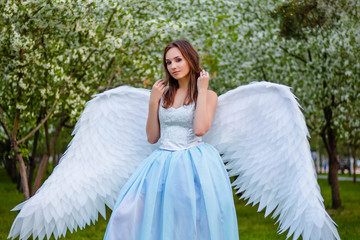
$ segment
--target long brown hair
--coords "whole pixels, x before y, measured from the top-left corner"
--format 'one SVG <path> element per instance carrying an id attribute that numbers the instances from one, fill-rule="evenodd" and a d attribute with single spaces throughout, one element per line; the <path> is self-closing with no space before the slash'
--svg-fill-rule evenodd
<path id="1" fill-rule="evenodd" d="M 169 84 L 169 87 L 164 96 L 163 103 L 163 107 L 166 108 L 170 107 L 174 101 L 176 91 L 179 87 L 178 81 L 172 77 L 167 68 L 166 59 L 166 54 L 170 49 L 174 47 L 178 48 L 181 53 L 189 65 L 190 70 L 189 72 L 190 80 L 190 84 L 187 95 L 185 99 L 185 105 L 195 102 L 196 103 L 198 93 L 197 90 L 197 80 L 200 75 L 201 70 L 200 63 L 200 59 L 198 54 L 192 45 L 187 41 L 182 39 L 178 40 L 172 42 L 167 45 L 164 51 L 163 59 L 163 63 L 164 69 L 166 75 L 165 84 Z"/>

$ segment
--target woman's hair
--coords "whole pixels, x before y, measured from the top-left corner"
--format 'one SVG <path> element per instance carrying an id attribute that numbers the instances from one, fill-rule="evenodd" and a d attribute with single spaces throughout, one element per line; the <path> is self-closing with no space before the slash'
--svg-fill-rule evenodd
<path id="1" fill-rule="evenodd" d="M 176 91 L 179 87 L 178 81 L 172 77 L 167 68 L 166 59 L 166 54 L 170 49 L 174 47 L 178 48 L 185 59 L 188 62 L 190 70 L 189 72 L 190 80 L 190 84 L 187 95 L 185 99 L 185 105 L 195 102 L 196 103 L 198 93 L 197 90 L 197 80 L 200 75 L 201 70 L 200 65 L 200 59 L 198 54 L 192 45 L 188 41 L 180 39 L 182 40 L 177 40 L 172 42 L 167 45 L 164 51 L 163 60 L 164 70 L 166 75 L 165 84 L 169 83 L 169 87 L 164 96 L 163 101 L 163 107 L 166 108 L 170 107 L 174 101 Z"/>

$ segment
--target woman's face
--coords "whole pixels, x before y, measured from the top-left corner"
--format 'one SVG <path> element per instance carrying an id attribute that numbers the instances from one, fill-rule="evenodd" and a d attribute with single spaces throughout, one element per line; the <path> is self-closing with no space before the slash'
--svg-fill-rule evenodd
<path id="1" fill-rule="evenodd" d="M 165 56 L 165 60 L 167 68 L 168 71 L 173 78 L 177 80 L 188 80 L 189 76 L 190 68 L 189 64 L 185 58 L 183 56 L 180 51 L 177 47 L 172 47 L 174 48 L 169 49 L 166 54 Z"/>

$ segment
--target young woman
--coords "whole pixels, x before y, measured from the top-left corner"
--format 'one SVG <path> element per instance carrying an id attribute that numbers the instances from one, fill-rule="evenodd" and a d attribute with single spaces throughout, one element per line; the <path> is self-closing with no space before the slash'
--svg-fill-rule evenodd
<path id="1" fill-rule="evenodd" d="M 179 40 L 171 43 L 165 48 L 163 62 L 167 80 L 159 80 L 153 85 L 150 97 L 149 108 L 146 130 L 148 141 L 153 144 L 160 141 L 160 147 L 150 155 L 130 178 L 121 191 L 108 225 L 104 239 L 139 240 L 159 240 L 163 239 L 176 240 L 207 240 L 211 239 L 220 240 L 233 240 L 238 239 L 238 228 L 232 192 L 228 176 L 223 163 L 216 149 L 210 145 L 202 142 L 202 137 L 210 128 L 217 103 L 217 96 L 215 92 L 208 90 L 209 74 L 200 68 L 199 56 L 194 48 L 186 40 Z"/>

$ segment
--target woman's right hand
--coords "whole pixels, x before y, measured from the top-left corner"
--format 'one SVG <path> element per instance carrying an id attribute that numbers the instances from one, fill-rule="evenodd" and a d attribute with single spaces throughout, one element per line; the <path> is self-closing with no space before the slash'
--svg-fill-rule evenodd
<path id="1" fill-rule="evenodd" d="M 164 81 L 160 79 L 161 80 L 157 80 L 152 87 L 150 98 L 150 101 L 159 102 L 165 90 L 165 86 L 166 88 Z"/>
<path id="2" fill-rule="evenodd" d="M 154 83 L 154 84 L 151 91 L 149 105 L 148 119 L 147 120 L 146 131 L 148 142 L 152 144 L 156 143 L 159 140 L 160 136 L 160 130 L 158 114 L 160 100 L 165 90 L 165 84 L 163 80 L 159 80 Z"/>

